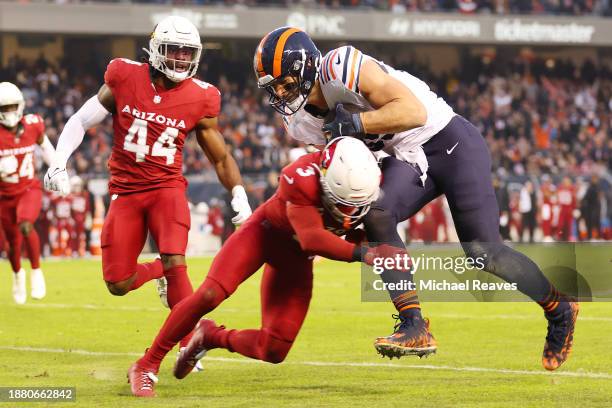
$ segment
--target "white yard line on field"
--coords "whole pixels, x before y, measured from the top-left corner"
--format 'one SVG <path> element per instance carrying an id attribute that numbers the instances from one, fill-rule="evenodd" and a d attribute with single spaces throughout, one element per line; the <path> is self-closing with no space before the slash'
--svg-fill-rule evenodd
<path id="1" fill-rule="evenodd" d="M 518 370 L 489 368 L 481 367 L 457 367 L 441 365 L 416 365 L 392 363 L 348 362 L 294 361 L 282 363 L 286 365 L 311 366 L 326 367 L 352 367 L 375 368 L 410 369 L 434 370 L 464 372 L 478 372 L 526 376 L 552 376 L 612 380 L 612 373 L 606 373 L 574 371 L 561 371 L 553 373 L 542 371 Z M 60 353 L 73 354 L 91 356 L 121 356 L 138 357 L 143 353 L 112 352 L 102 352 L 74 349 L 47 348 L 0 346 L 0 350 L 23 352 Z M 229 363 L 252 364 L 265 364 L 260 361 L 240 358 L 206 357 L 205 361 L 215 361 Z"/>
<path id="2" fill-rule="evenodd" d="M 40 303 L 28 303 L 17 307 L 22 307 L 60 309 L 78 309 L 95 310 L 118 311 L 153 312 L 168 311 L 161 305 L 158 307 L 116 306 L 104 305 L 82 304 L 41 303 Z M 487 319 L 491 320 L 500 319 L 529 320 L 544 320 L 543 316 L 539 314 L 486 314 L 484 311 L 483 314 L 440 313 L 431 313 L 431 317 L 436 318 L 461 319 Z M 319 314 L 331 313 L 336 314 L 368 315 L 377 316 L 385 316 L 385 313 L 369 311 L 355 311 L 357 310 L 344 311 L 332 310 L 334 311 L 318 310 L 312 310 L 312 313 Z M 612 322 L 612 317 L 579 316 L 579 321 Z M 221 308 L 219 312 L 238 313 L 260 313 L 259 309 L 249 309 Z"/>
<path id="3" fill-rule="evenodd" d="M 158 308 L 152 307 L 126 306 L 92 305 L 94 304 L 72 304 L 50 303 L 27 303 L 18 307 L 33 308 L 67 309 L 76 309 L 97 310 L 120 311 L 131 311 L 152 312 L 156 312 L 166 310 L 161 304 Z"/>

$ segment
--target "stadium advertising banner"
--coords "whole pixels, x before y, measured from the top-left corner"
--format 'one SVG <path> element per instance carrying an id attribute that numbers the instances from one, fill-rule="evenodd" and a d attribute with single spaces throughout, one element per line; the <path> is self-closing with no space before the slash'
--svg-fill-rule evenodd
<path id="1" fill-rule="evenodd" d="M 606 19 L 598 18 L 488 16 L 465 16 L 454 14 L 400 14 L 376 12 L 334 12 L 319 10 L 287 9 L 259 9 L 241 10 L 201 7 L 182 8 L 142 5 L 73 5 L 68 9 L 61 5 L 0 3 L 0 31 L 11 32 L 34 32 L 133 35 L 149 34 L 152 25 L 170 14 L 181 15 L 193 21 L 207 37 L 250 37 L 259 38 L 273 27 L 287 25 L 300 27 L 320 39 L 375 40 L 382 41 L 511 44 L 561 44 L 605 46 L 612 45 L 612 27 Z M 92 16 L 104 16 L 104 18 L 92 18 Z"/>

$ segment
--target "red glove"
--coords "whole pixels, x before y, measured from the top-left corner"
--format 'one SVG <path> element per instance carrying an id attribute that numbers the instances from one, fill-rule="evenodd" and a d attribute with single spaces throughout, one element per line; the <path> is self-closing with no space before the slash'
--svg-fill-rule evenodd
<path id="1" fill-rule="evenodd" d="M 363 258 L 363 262 L 371 266 L 373 265 L 376 258 L 388 258 L 393 259 L 393 263 L 394 267 L 389 269 L 404 271 L 410 271 L 412 267 L 412 261 L 408 253 L 405 248 L 399 248 L 387 244 L 383 244 L 376 247 L 369 248 Z"/>

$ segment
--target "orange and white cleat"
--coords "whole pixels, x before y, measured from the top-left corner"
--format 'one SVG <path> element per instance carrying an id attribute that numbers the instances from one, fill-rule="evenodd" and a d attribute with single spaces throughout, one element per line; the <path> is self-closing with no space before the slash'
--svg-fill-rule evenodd
<path id="1" fill-rule="evenodd" d="M 546 316 L 548 323 L 548 329 L 542 359 L 542 363 L 545 369 L 551 371 L 555 370 L 561 366 L 568 358 L 572 350 L 575 325 L 579 311 L 579 303 L 567 298 L 566 300 L 569 304 L 569 309 L 565 311 L 558 316 Z"/>
<path id="2" fill-rule="evenodd" d="M 395 326 L 394 333 L 389 336 L 377 338 L 374 344 L 377 351 L 382 357 L 397 358 L 407 355 L 416 355 L 422 358 L 427 356 L 436 352 L 438 344 L 429 330 L 429 320 L 418 317 L 410 319 L 406 319 L 397 314 L 392 316 L 399 321 Z"/>

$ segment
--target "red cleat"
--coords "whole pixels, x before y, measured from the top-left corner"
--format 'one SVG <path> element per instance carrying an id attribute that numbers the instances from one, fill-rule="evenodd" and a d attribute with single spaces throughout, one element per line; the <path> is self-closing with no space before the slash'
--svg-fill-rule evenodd
<path id="1" fill-rule="evenodd" d="M 194 370 L 194 368 L 200 359 L 206 354 L 207 350 L 213 348 L 210 344 L 210 333 L 224 327 L 222 326 L 218 327 L 213 320 L 207 319 L 202 319 L 198 324 L 194 330 L 193 335 L 187 346 L 181 349 L 173 370 L 174 376 L 178 379 L 183 379 Z"/>
<path id="2" fill-rule="evenodd" d="M 140 366 L 136 363 L 134 363 L 127 372 L 128 382 L 131 386 L 131 391 L 134 396 L 139 397 L 155 397 L 156 395 L 154 391 L 154 384 L 158 382 L 158 379 L 155 373 Z"/>

